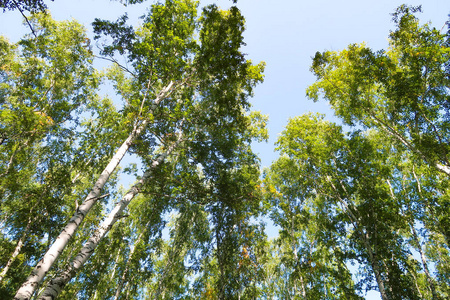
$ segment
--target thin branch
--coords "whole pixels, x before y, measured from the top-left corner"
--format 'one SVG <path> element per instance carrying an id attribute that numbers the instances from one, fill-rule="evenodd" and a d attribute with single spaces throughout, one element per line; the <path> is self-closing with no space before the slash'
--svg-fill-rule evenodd
<path id="1" fill-rule="evenodd" d="M 127 72 L 133 76 L 135 78 L 137 78 L 137 76 L 131 71 L 126 67 L 120 64 L 116 59 L 112 58 L 104 57 L 96 55 L 93 56 L 96 58 L 101 59 L 112 62 L 116 64 L 123 70 Z"/>
<path id="2" fill-rule="evenodd" d="M 137 117 L 136 123 L 136 125 L 139 119 L 139 117 L 141 117 L 144 104 L 148 95 L 149 89 L 150 91 L 151 83 L 152 75 L 150 75 L 150 77 L 148 81 L 146 92 L 145 91 L 144 97 L 141 103 L 140 109 L 138 115 L 138 119 Z"/>
<path id="3" fill-rule="evenodd" d="M 23 12 L 23 11 L 20 7 L 15 0 L 12 0 L 12 1 L 17 8 L 25 19 L 30 29 L 35 37 L 37 38 L 37 36 L 33 28 L 28 19 Z"/>

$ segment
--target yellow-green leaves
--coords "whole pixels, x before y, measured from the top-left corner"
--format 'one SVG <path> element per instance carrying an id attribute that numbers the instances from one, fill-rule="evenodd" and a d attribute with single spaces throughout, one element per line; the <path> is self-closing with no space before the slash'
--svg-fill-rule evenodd
<path id="1" fill-rule="evenodd" d="M 339 52 L 325 52 L 316 54 L 311 68 L 318 80 L 307 89 L 307 96 L 317 102 L 321 95 L 329 102 L 336 113 L 346 124 L 378 128 L 394 137 L 401 147 L 405 147 L 421 160 L 448 174 L 449 161 L 447 156 L 450 133 L 450 123 L 447 117 L 450 111 L 448 103 L 450 80 L 447 73 L 450 54 L 446 35 L 427 24 L 420 26 L 418 20 L 413 14 L 418 9 L 401 6 L 394 15 L 397 29 L 390 34 L 390 46 L 388 50 L 374 51 L 364 45 L 351 45 L 346 49 Z"/>
<path id="2" fill-rule="evenodd" d="M 288 124 L 277 141 L 277 150 L 280 150 L 282 154 L 285 154 L 293 158 L 306 162 L 309 160 L 323 160 L 332 159 L 342 145 L 343 134 L 341 127 L 337 125 L 324 120 L 324 115 L 315 114 L 308 114 L 290 119 Z"/>
<path id="3" fill-rule="evenodd" d="M 269 137 L 268 132 L 267 126 L 269 119 L 267 115 L 263 115 L 260 111 L 252 111 L 248 117 L 249 118 L 250 124 L 248 125 L 251 138 L 255 139 L 260 142 L 265 141 L 267 141 Z"/>

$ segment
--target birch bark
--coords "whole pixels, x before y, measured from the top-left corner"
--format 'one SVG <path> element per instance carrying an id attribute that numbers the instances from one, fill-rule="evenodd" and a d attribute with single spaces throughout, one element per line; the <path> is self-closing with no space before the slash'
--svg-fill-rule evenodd
<path id="1" fill-rule="evenodd" d="M 115 207 L 108 216 L 85 244 L 78 254 L 66 270 L 62 271 L 58 276 L 50 281 L 48 285 L 39 298 L 41 300 L 46 300 L 55 299 L 61 292 L 65 286 L 86 262 L 94 252 L 99 243 L 112 227 L 121 217 L 122 213 L 135 196 L 139 193 L 144 184 L 151 175 L 153 170 L 159 166 L 165 159 L 178 145 L 181 141 L 181 134 L 179 134 L 177 141 L 155 159 L 149 169 L 144 174 L 142 178 L 133 186 L 130 189 L 120 202 Z"/>
<path id="2" fill-rule="evenodd" d="M 409 223 L 416 246 L 421 258 L 422 264 L 432 295 L 432 299 L 434 300 L 439 299 L 436 290 L 434 283 L 429 270 L 427 260 L 422 248 L 422 246 L 420 240 L 416 231 L 413 224 L 410 221 Z"/>
<path id="3" fill-rule="evenodd" d="M 15 296 L 14 300 L 27 300 L 31 298 L 37 287 L 42 281 L 47 273 L 64 249 L 90 210 L 98 200 L 102 189 L 134 141 L 146 127 L 148 121 L 144 120 L 138 127 L 136 124 L 133 130 L 117 151 L 99 177 L 93 188 L 79 207 L 55 241 L 36 266 L 27 279 L 18 290 Z M 163 88 L 154 101 L 154 105 L 158 105 L 166 96 L 170 91 L 174 83 L 170 81 L 170 84 Z"/>
<path id="4" fill-rule="evenodd" d="M 335 193 L 337 198 L 344 208 L 344 212 L 347 214 L 351 221 L 353 226 L 364 245 L 367 251 L 369 262 L 372 267 L 382 300 L 389 300 L 384 283 L 376 254 L 371 245 L 369 241 L 369 237 L 368 233 L 363 230 L 360 225 L 359 221 L 361 218 L 352 212 L 356 210 L 349 207 L 349 205 L 354 206 L 350 203 L 348 203 L 341 198 L 338 190 L 332 182 L 331 180 L 331 176 L 327 176 L 326 178 Z M 347 192 L 344 186 L 342 186 L 345 192 Z"/>
<path id="5" fill-rule="evenodd" d="M 129 254 L 128 257 L 127 261 L 125 265 L 125 269 L 122 275 L 119 283 L 116 289 L 115 295 L 113 300 L 118 300 L 123 288 L 129 269 L 131 260 L 133 256 L 136 249 L 136 246 L 140 241 L 142 237 L 145 232 L 145 228 L 140 234 L 134 243 L 135 245 Z M 111 281 L 113 280 L 114 276 L 111 276 Z M 145 227 L 147 227 L 148 223 L 147 224 Z M 114 270 L 115 272 L 115 267 Z"/>
<path id="6" fill-rule="evenodd" d="M 0 284 L 13 263 L 19 254 L 24 244 L 24 241 L 34 220 L 36 219 L 36 217 L 32 219 L 30 218 L 24 231 L 21 237 L 17 243 L 14 251 L 7 263 L 0 274 Z"/>
<path id="7" fill-rule="evenodd" d="M 407 214 L 401 209 L 402 213 L 404 217 L 407 221 L 410 228 L 416 249 L 419 253 L 421 258 L 423 269 L 432 294 L 432 299 L 434 300 L 438 299 L 438 297 L 434 283 L 431 275 L 429 270 L 427 260 L 422 248 L 422 244 L 416 230 L 414 226 L 414 221 L 408 218 Z M 420 181 L 415 171 L 413 165 L 412 172 L 414 177 L 417 183 L 418 193 L 422 198 L 422 190 Z M 389 186 L 390 190 L 391 197 L 395 198 L 392 186 L 389 180 L 387 182 Z M 407 207 L 408 211 L 412 211 L 410 206 L 408 203 Z M 421 294 L 419 287 L 418 289 L 419 294 Z"/>
<path id="8" fill-rule="evenodd" d="M 399 141 L 412 152 L 417 154 L 418 155 L 428 164 L 432 167 L 436 168 L 437 170 L 450 176 L 450 168 L 448 165 L 444 165 L 437 162 L 433 162 L 429 160 L 427 156 L 418 149 L 412 145 L 409 141 L 394 129 L 394 128 L 383 122 L 373 114 L 369 113 L 370 115 L 375 122 L 375 123 L 379 124 L 382 130 L 391 135 Z"/>
<path id="9" fill-rule="evenodd" d="M 196 216 L 195 211 L 191 218 L 189 219 L 187 227 L 188 229 L 176 235 L 170 248 L 167 255 L 167 261 L 165 264 L 164 269 L 161 276 L 158 280 L 159 283 L 156 291 L 154 296 L 151 297 L 151 299 L 159 299 L 165 297 L 165 292 L 167 288 L 166 284 L 164 283 L 170 274 L 170 270 L 178 256 L 184 251 L 185 245 L 190 239 L 189 235 L 190 235 L 192 227 L 191 228 Z M 113 300 L 119 300 L 116 298 Z"/>

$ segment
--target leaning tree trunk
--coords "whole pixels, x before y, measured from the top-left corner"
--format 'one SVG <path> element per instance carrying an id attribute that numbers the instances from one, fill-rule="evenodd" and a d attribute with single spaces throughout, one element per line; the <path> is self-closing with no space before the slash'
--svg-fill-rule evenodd
<path id="1" fill-rule="evenodd" d="M 39 298 L 47 300 L 54 299 L 59 295 L 65 286 L 87 261 L 94 252 L 95 249 L 103 238 L 109 231 L 116 222 L 116 221 L 120 219 L 124 210 L 132 200 L 140 191 L 144 184 L 151 175 L 153 170 L 159 166 L 164 160 L 177 146 L 181 140 L 181 134 L 180 134 L 177 141 L 163 153 L 159 155 L 157 159 L 155 159 L 149 169 L 144 174 L 142 178 L 134 185 L 130 189 L 127 193 L 111 212 L 108 216 L 85 244 L 78 254 L 68 267 L 53 279 L 49 283 Z"/>
<path id="2" fill-rule="evenodd" d="M 134 141 L 146 127 L 148 121 L 144 120 L 139 126 L 135 126 L 130 134 L 117 151 L 99 177 L 91 191 L 82 203 L 77 209 L 72 217 L 49 249 L 38 263 L 30 275 L 17 292 L 14 299 L 17 300 L 27 300 L 31 298 L 37 287 L 42 281 L 47 273 L 64 249 L 73 235 L 88 213 L 100 197 L 100 193 L 102 189 Z M 154 101 L 154 105 L 158 105 L 165 97 L 173 86 L 173 81 L 167 87 L 163 88 Z"/>
<path id="3" fill-rule="evenodd" d="M 151 225 L 149 221 L 144 227 L 143 231 L 139 234 L 138 238 L 135 240 L 133 249 L 129 253 L 127 261 L 125 265 L 125 268 L 121 277 L 118 285 L 116 289 L 115 295 L 113 300 L 118 300 L 121 293 L 127 277 L 130 266 L 130 264 L 138 244 L 146 231 L 148 226 Z M 113 280 L 113 276 L 111 276 L 111 281 Z"/>
<path id="4" fill-rule="evenodd" d="M 401 134 L 391 126 L 390 126 L 377 117 L 373 114 L 369 112 L 374 122 L 380 125 L 381 129 L 392 136 L 396 139 L 412 152 L 414 153 L 423 159 L 425 163 L 434 168 L 440 172 L 450 176 L 450 166 L 445 164 L 440 163 L 432 160 L 420 150 L 416 147 L 410 142 Z"/>
<path id="5" fill-rule="evenodd" d="M 0 284 L 11 266 L 12 265 L 19 254 L 24 244 L 24 241 L 30 229 L 32 224 L 36 218 L 37 217 L 32 218 L 34 219 L 30 218 L 25 229 L 23 232 L 21 237 L 17 243 L 14 251 L 7 263 L 0 274 Z"/>
<path id="6" fill-rule="evenodd" d="M 363 231 L 360 225 L 359 221 L 361 218 L 353 213 L 353 210 L 356 211 L 355 209 L 351 209 L 348 203 L 342 199 L 340 195 L 338 190 L 332 182 L 331 180 L 331 176 L 327 176 L 326 179 L 332 188 L 335 193 L 337 198 L 344 208 L 345 212 L 351 221 L 352 225 L 356 231 L 360 239 L 363 243 L 368 255 L 368 259 L 374 273 L 375 277 L 379 290 L 382 300 L 389 300 L 384 282 L 376 254 L 373 250 L 371 245 L 369 239 L 368 233 Z M 342 187 L 346 194 L 347 191 L 343 185 Z"/>
<path id="7" fill-rule="evenodd" d="M 416 230 L 414 226 L 414 220 L 409 219 L 407 215 L 402 210 L 404 217 L 408 220 L 408 224 L 409 224 L 416 249 L 419 253 L 421 258 L 423 269 L 432 294 L 432 299 L 437 300 L 438 298 L 435 285 L 434 284 L 433 279 L 429 270 L 427 260 L 422 248 L 421 242 Z M 413 165 L 412 173 L 417 183 L 418 192 L 421 198 L 422 196 L 422 189 L 420 181 L 416 174 Z M 389 181 L 388 182 L 392 197 L 394 197 L 393 190 L 391 185 Z M 412 210 L 409 204 L 407 207 L 408 211 Z M 412 214 L 412 212 L 409 213 Z"/>

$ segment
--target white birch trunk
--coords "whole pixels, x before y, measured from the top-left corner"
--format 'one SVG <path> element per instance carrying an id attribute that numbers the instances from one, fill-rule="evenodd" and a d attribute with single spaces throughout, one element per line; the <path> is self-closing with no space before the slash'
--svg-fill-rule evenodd
<path id="1" fill-rule="evenodd" d="M 136 126 L 128 137 L 120 147 L 101 174 L 91 191 L 76 211 L 65 227 L 52 245 L 35 267 L 31 274 L 18 290 L 15 296 L 14 300 L 27 300 L 31 298 L 37 287 L 42 281 L 53 264 L 62 252 L 75 232 L 90 210 L 99 198 L 102 189 L 124 156 L 135 139 L 147 125 L 147 121 L 145 119 L 138 127 Z M 172 81 L 168 86 L 162 89 L 158 96 L 154 101 L 155 106 L 168 94 L 173 85 Z"/>
<path id="2" fill-rule="evenodd" d="M 188 234 L 191 233 L 189 229 L 179 236 L 177 235 L 167 255 L 168 259 L 167 263 L 166 263 L 161 277 L 158 281 L 158 286 L 155 295 L 150 298 L 153 299 L 158 299 L 162 296 L 164 299 L 164 293 L 166 289 L 166 285 L 162 286 L 163 283 L 166 278 L 168 273 L 173 264 L 176 257 L 178 255 L 183 251 L 184 243 L 189 240 Z M 189 226 L 194 222 L 196 215 L 195 211 L 188 224 L 189 224 L 188 228 L 192 228 Z M 237 295 L 240 296 L 240 290 Z"/>
<path id="3" fill-rule="evenodd" d="M 426 257 L 423 251 L 421 242 L 419 237 L 415 229 L 414 224 L 414 223 L 410 221 L 409 224 L 418 250 L 421 257 L 423 267 L 432 293 L 432 299 L 434 300 L 438 299 L 438 297 L 434 283 L 428 267 L 428 265 Z M 413 165 L 412 172 L 417 184 L 419 194 L 422 198 L 422 189 L 421 184 L 419 178 L 418 178 Z M 410 209 L 409 206 L 408 209 Z"/>
<path id="4" fill-rule="evenodd" d="M 336 196 L 344 208 L 345 213 L 347 214 L 352 222 L 353 227 L 354 227 L 363 243 L 367 251 L 369 258 L 369 262 L 372 267 L 377 283 L 382 300 L 389 300 L 384 283 L 376 255 L 372 248 L 371 244 L 369 242 L 369 238 L 367 233 L 362 230 L 360 224 L 359 219 L 352 211 L 347 203 L 341 198 L 337 189 L 332 182 L 330 176 L 327 176 L 327 180 L 330 184 L 333 189 L 336 193 Z M 342 186 L 346 193 L 345 188 L 346 187 Z"/>
<path id="5" fill-rule="evenodd" d="M 13 253 L 5 266 L 0 274 L 0 284 L 13 263 L 19 254 L 24 243 L 24 241 L 28 233 L 32 223 L 36 218 L 33 219 L 29 219 L 29 220 L 25 229 L 21 237 L 17 243 L 17 244 Z"/>
<path id="6" fill-rule="evenodd" d="M 448 167 L 448 166 L 437 163 L 435 164 L 437 165 L 435 165 L 438 170 L 448 175 L 450 175 L 450 167 Z"/>
<path id="7" fill-rule="evenodd" d="M 181 135 L 180 133 L 178 140 L 155 160 L 153 162 L 150 168 L 145 172 L 143 177 L 133 186 L 130 189 L 120 202 L 119 202 L 86 243 L 72 262 L 67 269 L 62 272 L 55 278 L 51 280 L 39 298 L 47 300 L 54 299 L 59 295 L 65 286 L 87 261 L 93 253 L 99 243 L 112 227 L 121 217 L 124 210 L 132 200 L 136 196 L 155 168 L 162 163 L 165 159 L 181 141 Z"/>
<path id="8" fill-rule="evenodd" d="M 415 242 L 417 246 L 417 249 L 420 255 L 422 262 L 422 266 L 423 266 L 426 277 L 429 284 L 430 289 L 432 293 L 432 299 L 434 300 L 438 299 L 438 297 L 434 283 L 429 270 L 427 260 L 423 251 L 422 246 L 417 233 L 412 223 L 410 223 L 410 227 L 413 234 L 413 237 Z"/>
<path id="9" fill-rule="evenodd" d="M 383 122 L 378 118 L 372 114 L 371 115 L 372 119 L 378 124 L 379 124 L 384 131 L 391 135 L 399 141 L 410 150 L 414 153 L 418 154 L 424 161 L 432 167 L 436 168 L 437 170 L 450 176 L 450 166 L 441 164 L 436 162 L 430 162 L 427 157 L 427 156 L 422 153 L 422 152 L 415 147 L 404 137 L 393 128 L 389 126 Z"/>
<path id="10" fill-rule="evenodd" d="M 123 288 L 129 269 L 131 260 L 137 247 L 136 246 L 140 241 L 143 235 L 147 230 L 148 225 L 150 224 L 148 222 L 143 228 L 143 230 L 139 235 L 135 242 L 134 241 L 134 246 L 130 253 L 129 253 L 127 261 L 125 265 L 125 270 L 124 270 L 119 283 L 116 289 L 115 295 L 113 300 L 118 300 L 121 292 Z M 111 276 L 111 281 L 113 280 L 113 276 Z"/>

